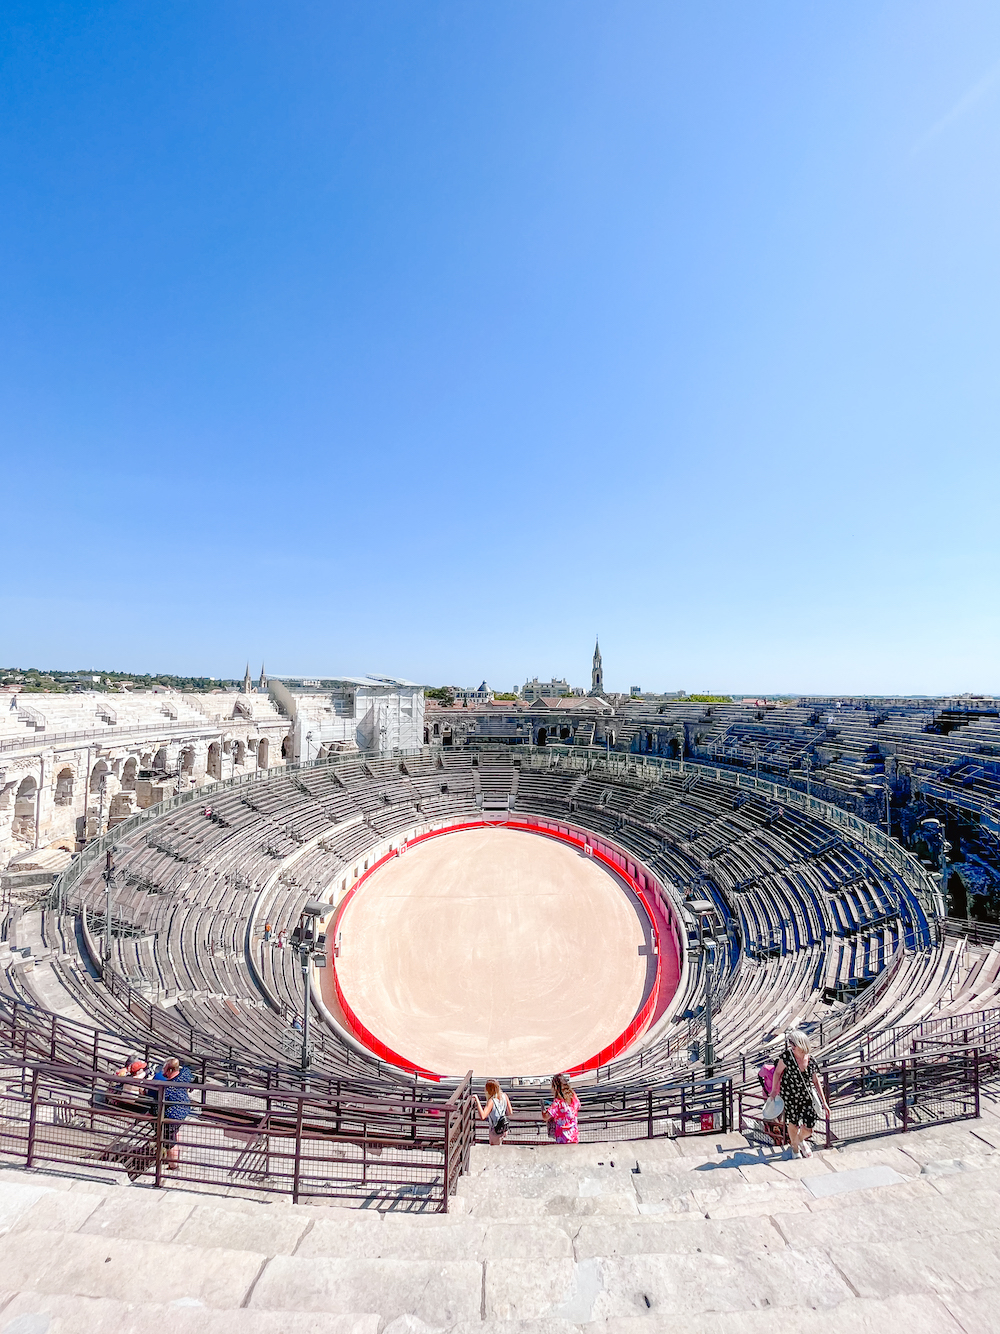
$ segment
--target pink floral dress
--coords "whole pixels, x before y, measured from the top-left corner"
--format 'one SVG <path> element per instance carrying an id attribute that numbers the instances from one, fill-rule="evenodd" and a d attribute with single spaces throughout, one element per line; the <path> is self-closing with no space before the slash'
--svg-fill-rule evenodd
<path id="1" fill-rule="evenodd" d="M 549 1122 L 555 1129 L 555 1141 L 559 1143 L 578 1143 L 578 1115 L 581 1103 L 574 1092 L 569 1103 L 560 1098 L 555 1098 L 549 1105 Z"/>

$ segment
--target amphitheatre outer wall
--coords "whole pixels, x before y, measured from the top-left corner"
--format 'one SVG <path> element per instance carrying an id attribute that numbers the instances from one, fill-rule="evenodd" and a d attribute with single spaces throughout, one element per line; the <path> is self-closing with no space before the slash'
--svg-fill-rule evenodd
<path id="1" fill-rule="evenodd" d="M 563 823 L 530 817 L 500 821 L 468 820 L 414 834 L 372 864 L 341 901 L 328 935 L 332 964 L 319 978 L 325 1008 L 366 1048 L 391 1063 L 434 1078 L 463 1075 L 470 1067 L 478 1075 L 537 1077 L 561 1069 L 579 1075 L 645 1043 L 669 1012 L 683 966 L 682 936 L 670 901 L 649 872 L 596 835 Z"/>

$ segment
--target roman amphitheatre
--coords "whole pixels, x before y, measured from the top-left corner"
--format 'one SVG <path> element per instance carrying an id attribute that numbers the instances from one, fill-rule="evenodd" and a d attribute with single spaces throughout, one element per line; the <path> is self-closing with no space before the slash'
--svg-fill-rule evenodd
<path id="1" fill-rule="evenodd" d="M 377 1331 L 404 1316 L 436 1329 L 618 1329 L 617 1321 L 682 1321 L 681 1329 L 763 1329 L 782 1307 L 798 1329 L 986 1329 L 995 1299 L 996 1234 L 989 1223 L 1000 1159 L 996 1082 L 1000 932 L 987 921 L 996 708 L 939 701 L 940 731 L 917 729 L 915 703 L 656 704 L 619 700 L 509 708 L 510 727 L 469 731 L 470 709 L 431 709 L 407 682 L 254 685 L 246 682 L 187 719 L 183 698 L 152 719 L 136 695 L 116 719 L 74 729 L 7 721 L 2 741 L 11 859 L 4 877 L 0 1195 L 7 1227 L 1 1331 L 129 1329 L 158 1316 L 192 1329 Z M 791 1158 L 776 1123 L 764 1119 L 759 1069 L 781 1054 L 791 1028 L 810 1035 L 831 1114 L 818 1119 L 811 1158 Z M 151 1069 L 176 1055 L 190 1073 L 190 1112 L 172 1124 L 169 1100 L 123 1072 L 132 1057 Z M 568 1073 L 580 1098 L 579 1145 L 551 1144 L 542 1115 L 554 1073 Z M 514 1109 L 505 1145 L 490 1148 L 474 1102 L 488 1077 L 498 1078 Z M 317 740 L 310 700 L 352 690 L 356 736 Z M 863 771 L 848 757 L 863 725 Z"/>

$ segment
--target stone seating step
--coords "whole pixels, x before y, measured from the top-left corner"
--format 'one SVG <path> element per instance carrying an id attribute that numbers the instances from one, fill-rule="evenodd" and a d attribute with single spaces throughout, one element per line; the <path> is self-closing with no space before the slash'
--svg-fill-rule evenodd
<path id="1" fill-rule="evenodd" d="M 738 1136 L 607 1145 L 476 1148 L 450 1214 L 389 1213 L 134 1186 L 10 1169 L 0 1170 L 0 1334 L 130 1334 L 157 1326 L 206 1334 L 598 1334 L 757 1334 L 776 1329 L 826 1334 L 981 1334 L 995 1330 L 1000 1301 L 1000 1121 L 990 1113 L 979 1120 L 832 1150 L 799 1161 L 751 1148 Z"/>

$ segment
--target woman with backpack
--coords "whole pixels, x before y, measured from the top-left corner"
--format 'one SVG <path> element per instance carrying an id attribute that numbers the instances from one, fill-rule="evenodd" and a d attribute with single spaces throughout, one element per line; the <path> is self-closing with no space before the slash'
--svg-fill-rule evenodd
<path id="1" fill-rule="evenodd" d="M 482 1105 L 477 1095 L 473 1096 L 481 1119 L 489 1121 L 489 1144 L 494 1145 L 502 1145 L 509 1129 L 512 1108 L 509 1097 L 502 1092 L 497 1080 L 486 1080 L 485 1089 L 488 1099 L 485 1109 Z"/>
<path id="2" fill-rule="evenodd" d="M 793 1157 L 810 1157 L 813 1149 L 808 1142 L 819 1116 L 830 1117 L 830 1111 L 823 1092 L 817 1063 L 811 1055 L 808 1036 L 801 1030 L 793 1030 L 787 1034 L 787 1045 L 781 1059 L 776 1062 L 772 1090 L 774 1097 L 783 1099 L 785 1121 Z"/>

